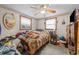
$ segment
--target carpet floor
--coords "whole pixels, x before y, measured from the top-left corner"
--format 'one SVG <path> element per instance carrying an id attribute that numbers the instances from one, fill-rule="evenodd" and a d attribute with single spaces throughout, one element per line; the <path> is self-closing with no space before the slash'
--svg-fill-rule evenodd
<path id="1" fill-rule="evenodd" d="M 61 47 L 51 44 L 46 44 L 48 45 L 44 46 L 41 50 L 37 51 L 36 55 L 69 55 L 68 50 L 68 49 L 62 46 Z"/>

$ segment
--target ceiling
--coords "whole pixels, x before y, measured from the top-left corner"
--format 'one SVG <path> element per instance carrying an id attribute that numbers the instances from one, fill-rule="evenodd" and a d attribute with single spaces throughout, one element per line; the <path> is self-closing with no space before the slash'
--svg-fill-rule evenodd
<path id="1" fill-rule="evenodd" d="M 37 8 L 40 8 L 38 7 L 42 4 L 2 4 L 2 6 L 3 6 L 10 9 L 14 10 L 26 15 L 33 17 L 37 19 L 40 18 L 44 18 L 44 14 L 39 13 L 39 14 L 36 15 L 34 14 L 39 12 L 39 10 L 31 8 L 31 6 L 33 6 Z M 79 7 L 79 4 L 49 4 L 48 7 L 53 9 L 56 10 L 56 13 L 52 13 L 48 14 L 50 13 L 45 13 L 45 17 L 48 17 L 57 15 L 65 13 L 72 12 L 74 9 Z"/>

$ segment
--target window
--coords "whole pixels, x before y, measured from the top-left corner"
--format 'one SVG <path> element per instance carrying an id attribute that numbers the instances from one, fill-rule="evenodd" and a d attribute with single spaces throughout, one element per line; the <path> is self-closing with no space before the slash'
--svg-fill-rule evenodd
<path id="1" fill-rule="evenodd" d="M 55 30 L 56 28 L 56 18 L 51 19 L 47 20 L 46 21 L 45 25 L 46 27 L 44 28 L 48 29 L 52 29 Z"/>
<path id="2" fill-rule="evenodd" d="M 31 19 L 29 18 L 27 18 L 23 16 L 21 16 L 20 27 L 20 29 L 31 29 Z"/>

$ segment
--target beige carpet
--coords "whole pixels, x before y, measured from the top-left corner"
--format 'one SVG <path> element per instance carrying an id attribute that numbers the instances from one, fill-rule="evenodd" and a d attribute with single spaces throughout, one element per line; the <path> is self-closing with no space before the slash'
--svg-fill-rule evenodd
<path id="1" fill-rule="evenodd" d="M 37 51 L 37 55 L 69 55 L 67 48 L 66 48 L 62 46 L 61 47 L 53 45 L 54 44 L 48 44 L 42 48 L 38 53 Z"/>

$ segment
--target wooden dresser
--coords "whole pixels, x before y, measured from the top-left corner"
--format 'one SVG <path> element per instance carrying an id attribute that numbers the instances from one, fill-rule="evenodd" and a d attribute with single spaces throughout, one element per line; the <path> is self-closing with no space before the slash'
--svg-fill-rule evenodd
<path id="1" fill-rule="evenodd" d="M 74 26 L 75 28 L 74 24 L 75 23 L 69 25 L 69 29 L 68 32 L 69 30 L 68 41 L 68 47 L 69 53 L 73 55 L 76 54 L 76 44 L 75 40 L 76 42 L 75 37 L 75 32 L 74 28 L 75 30 Z"/>
<path id="2" fill-rule="evenodd" d="M 78 20 L 75 24 L 75 33 L 76 45 L 76 54 L 79 55 L 79 22 Z"/>
<path id="3" fill-rule="evenodd" d="M 70 28 L 66 31 L 68 32 L 68 36 L 66 37 L 68 37 L 67 41 L 68 39 L 68 49 L 70 53 L 70 54 L 75 55 L 79 55 L 79 10 L 77 10 L 75 15 L 76 17 L 74 22 L 68 26 Z"/>
<path id="4" fill-rule="evenodd" d="M 79 55 L 79 9 L 77 9 L 76 12 L 76 16 L 75 29 L 75 33 L 76 45 L 76 54 Z"/>

